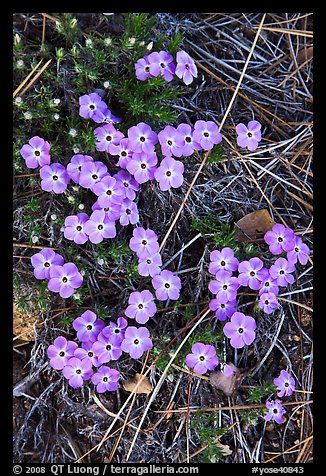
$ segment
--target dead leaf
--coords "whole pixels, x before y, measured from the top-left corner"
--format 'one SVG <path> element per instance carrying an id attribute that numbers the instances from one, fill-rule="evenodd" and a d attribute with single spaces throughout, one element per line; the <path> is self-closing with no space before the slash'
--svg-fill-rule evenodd
<path id="1" fill-rule="evenodd" d="M 135 391 L 136 394 L 148 394 L 152 392 L 153 388 L 150 382 L 147 377 L 142 375 L 138 373 L 136 373 L 134 377 L 123 383 L 123 387 L 126 391 L 131 392 L 134 390 L 139 381 L 141 381 Z"/>
<path id="2" fill-rule="evenodd" d="M 313 46 L 310 45 L 310 46 L 305 47 L 299 51 L 298 55 L 297 56 L 297 60 L 298 64 L 302 63 L 313 58 Z"/>
<path id="3" fill-rule="evenodd" d="M 222 390 L 226 396 L 230 396 L 235 395 L 237 391 L 243 376 L 238 368 L 232 363 L 228 361 L 228 365 L 231 366 L 234 372 L 230 377 L 226 377 L 221 370 L 214 371 L 210 373 L 210 383 L 214 388 L 218 390 Z"/>
<path id="4" fill-rule="evenodd" d="M 230 449 L 229 445 L 225 445 L 219 442 L 214 443 L 217 445 L 223 454 L 224 456 L 228 456 L 232 454 L 232 450 Z"/>
<path id="5" fill-rule="evenodd" d="M 34 326 L 37 321 L 34 315 L 24 314 L 19 311 L 14 302 L 13 307 L 13 332 L 16 337 L 14 341 L 16 345 L 18 344 L 22 345 L 22 340 L 24 344 L 25 343 L 30 342 L 35 340 L 34 330 Z"/>
<path id="6" fill-rule="evenodd" d="M 272 229 L 275 224 L 275 222 L 270 215 L 268 209 L 264 209 L 260 210 L 257 210 L 242 217 L 236 224 L 235 236 L 234 237 L 236 241 L 243 242 L 256 242 L 262 240 L 266 232 Z"/>

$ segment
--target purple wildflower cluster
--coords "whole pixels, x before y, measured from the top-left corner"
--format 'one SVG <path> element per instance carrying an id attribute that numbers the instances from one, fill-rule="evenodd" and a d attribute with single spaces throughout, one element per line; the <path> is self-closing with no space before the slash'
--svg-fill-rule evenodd
<path id="1" fill-rule="evenodd" d="M 295 388 L 295 380 L 287 371 L 283 369 L 278 377 L 273 380 L 273 382 L 276 386 L 278 391 L 277 396 L 281 398 L 284 397 L 291 396 Z M 279 424 L 282 424 L 284 421 L 283 415 L 285 411 L 280 400 L 276 399 L 277 400 L 266 400 L 266 406 L 268 413 L 264 417 L 265 421 L 274 421 Z"/>
<path id="2" fill-rule="evenodd" d="M 120 376 L 119 371 L 106 365 L 111 362 L 118 361 L 124 352 L 136 359 L 140 358 L 144 352 L 151 349 L 153 345 L 148 329 L 143 327 L 128 326 L 127 320 L 123 317 L 118 317 L 117 321 L 110 321 L 109 325 L 105 325 L 104 321 L 98 318 L 92 310 L 87 310 L 73 321 L 73 327 L 81 345 L 73 341 L 67 341 L 64 337 L 60 336 L 48 347 L 47 354 L 50 360 L 50 366 L 56 370 L 61 370 L 63 375 L 67 379 L 70 386 L 74 388 L 82 387 L 84 382 L 91 379 L 98 393 L 117 390 Z"/>
<path id="3" fill-rule="evenodd" d="M 230 345 L 235 348 L 241 348 L 252 343 L 255 338 L 256 320 L 236 310 L 236 298 L 239 287 L 247 287 L 259 293 L 258 306 L 267 314 L 272 313 L 278 306 L 278 298 L 279 288 L 287 286 L 295 281 L 293 274 L 297 263 L 307 264 L 310 251 L 307 245 L 289 228 L 281 224 L 275 224 L 272 229 L 264 235 L 264 239 L 273 255 L 278 255 L 285 252 L 287 257 L 279 257 L 270 268 L 265 267 L 261 258 L 255 257 L 239 262 L 231 248 L 226 247 L 221 250 L 213 250 L 210 255 L 209 273 L 215 276 L 210 282 L 208 288 L 216 297 L 209 302 L 210 309 L 215 312 L 216 318 L 221 321 L 230 320 L 224 325 L 223 332 L 230 340 Z M 238 275 L 234 276 L 235 271 Z"/>
<path id="4" fill-rule="evenodd" d="M 41 280 L 48 279 L 48 289 L 58 294 L 63 298 L 68 298 L 73 294 L 75 289 L 79 288 L 82 284 L 83 278 L 76 265 L 72 262 L 64 263 L 64 259 L 60 254 L 56 253 L 50 248 L 43 248 L 42 250 L 31 257 L 31 263 L 34 269 L 34 274 L 35 278 Z"/>
<path id="5" fill-rule="evenodd" d="M 185 51 L 181 50 L 176 53 L 176 65 L 175 65 L 173 56 L 167 51 L 159 51 L 161 52 L 154 51 L 138 60 L 135 64 L 135 71 L 137 79 L 144 81 L 150 78 L 161 76 L 168 82 L 172 81 L 175 75 L 183 81 L 187 85 L 191 84 L 194 78 L 197 78 L 198 74 L 196 65 L 193 59 Z"/>

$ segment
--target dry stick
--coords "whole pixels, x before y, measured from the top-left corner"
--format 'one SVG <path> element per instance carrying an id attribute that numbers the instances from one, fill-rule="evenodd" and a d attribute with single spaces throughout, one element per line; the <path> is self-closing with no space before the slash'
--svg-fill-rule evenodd
<path id="1" fill-rule="evenodd" d="M 44 71 L 49 65 L 52 61 L 52 59 L 50 59 L 41 69 L 28 84 L 21 93 L 20 96 L 23 96 L 27 90 L 31 87 Z"/>
<path id="2" fill-rule="evenodd" d="M 44 247 L 45 246 L 30 245 L 17 243 L 13 243 L 13 246 L 26 248 L 39 249 L 43 249 Z M 58 248 L 52 247 L 47 247 L 50 249 L 54 250 L 58 250 Z"/>
<path id="3" fill-rule="evenodd" d="M 305 18 L 313 14 L 311 13 L 306 13 L 308 14 L 301 15 L 301 16 L 286 20 L 276 22 L 268 23 L 265 24 L 265 27 L 287 23 L 287 24 L 293 21 L 296 21 L 300 19 Z"/>
<path id="4" fill-rule="evenodd" d="M 293 193 L 286 189 L 285 188 L 286 193 L 291 197 L 296 200 L 300 203 L 306 208 L 310 211 L 313 212 L 313 205 L 312 205 L 308 203 L 303 199 L 299 197 Z"/>
<path id="5" fill-rule="evenodd" d="M 234 92 L 230 102 L 222 120 L 219 127 L 219 131 L 221 131 L 225 121 L 231 109 L 237 95 L 240 87 L 248 66 L 250 60 L 258 39 L 266 14 L 264 14 L 260 24 L 260 27 L 257 32 L 250 51 Z M 188 189 L 182 202 L 174 219 L 161 243 L 159 250 L 160 252 L 163 247 L 176 223 L 179 217 L 187 199 L 202 169 L 205 164 L 210 153 L 211 150 L 207 151 L 201 164 L 197 172 Z"/>
<path id="6" fill-rule="evenodd" d="M 45 42 L 45 38 L 46 22 L 46 18 L 43 14 L 43 18 L 42 33 L 42 46 L 43 46 Z"/>
<path id="7" fill-rule="evenodd" d="M 161 377 L 153 392 L 137 429 L 140 430 L 149 409 L 158 392 L 168 370 L 170 366 L 187 339 L 199 324 L 210 311 L 208 310 L 199 320 L 189 332 L 178 348 L 173 356 L 170 360 Z M 231 109 L 234 102 L 243 79 L 261 31 L 266 15 L 264 14 L 249 53 L 245 64 L 234 92 L 230 102 L 218 129 L 221 131 L 225 121 Z M 179 217 L 185 203 L 196 180 L 208 157 L 210 150 L 205 155 L 205 156 L 189 188 L 188 189 L 184 199 L 169 229 L 162 242 L 159 250 L 161 250 Z M 134 437 L 127 455 L 126 462 L 129 459 L 138 436 L 138 430 Z"/>
<path id="8" fill-rule="evenodd" d="M 33 69 L 28 75 L 16 89 L 13 93 L 13 98 L 15 98 L 15 97 L 18 93 L 23 87 L 30 78 L 38 68 L 41 64 L 43 60 L 42 58 L 40 61 Z"/>
<path id="9" fill-rule="evenodd" d="M 186 460 L 188 464 L 189 462 L 190 457 L 189 450 L 189 412 L 187 412 L 186 419 L 186 447 L 187 455 Z M 192 380 L 192 376 L 194 375 L 190 375 L 188 390 L 187 403 L 187 408 L 189 411 L 191 396 Z"/>
<path id="10" fill-rule="evenodd" d="M 304 443 L 308 440 L 311 440 L 313 437 L 313 435 L 310 435 L 309 437 L 302 441 L 296 444 L 289 448 L 285 451 L 276 455 L 269 459 L 263 462 L 263 464 L 267 463 L 285 454 L 298 446 L 299 446 Z"/>
<path id="11" fill-rule="evenodd" d="M 313 312 L 313 309 L 310 307 L 299 302 L 284 298 L 280 297 L 278 297 L 278 299 L 289 303 L 294 304 L 307 310 L 311 312 Z"/>

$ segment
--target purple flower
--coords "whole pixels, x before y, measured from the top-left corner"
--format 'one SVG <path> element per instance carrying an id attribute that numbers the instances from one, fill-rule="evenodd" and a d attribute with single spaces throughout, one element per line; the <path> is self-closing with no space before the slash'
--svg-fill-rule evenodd
<path id="1" fill-rule="evenodd" d="M 150 350 L 153 346 L 149 331 L 146 327 L 141 327 L 137 328 L 133 326 L 129 326 L 126 330 L 124 339 L 121 344 L 121 349 L 125 352 L 129 354 L 133 359 L 137 359 L 141 357 L 145 351 Z"/>
<path id="2" fill-rule="evenodd" d="M 103 162 L 99 161 L 93 162 L 89 161 L 82 164 L 81 169 L 79 180 L 79 185 L 85 188 L 89 188 L 89 189 L 93 190 L 94 185 L 107 175 L 107 167 Z"/>
<path id="3" fill-rule="evenodd" d="M 94 211 L 99 210 L 104 211 L 105 215 L 110 222 L 114 222 L 120 218 L 120 205 L 116 203 L 111 203 L 109 206 L 105 207 L 101 207 L 98 202 L 98 199 L 92 206 L 92 210 Z"/>
<path id="4" fill-rule="evenodd" d="M 209 308 L 213 311 L 215 311 L 216 318 L 221 321 L 225 321 L 226 320 L 232 316 L 236 310 L 236 306 L 237 306 L 236 300 L 230 301 L 225 302 L 227 303 L 222 303 L 217 299 L 212 299 L 209 304 Z"/>
<path id="5" fill-rule="evenodd" d="M 261 139 L 261 124 L 257 121 L 254 120 L 249 122 L 247 127 L 244 123 L 239 123 L 236 127 L 236 131 L 238 135 L 237 138 L 237 144 L 241 147 L 245 148 L 247 147 L 249 151 L 254 151 L 258 147 L 258 143 Z"/>
<path id="6" fill-rule="evenodd" d="M 138 257 L 142 260 L 150 257 L 158 251 L 159 247 L 158 238 L 156 234 L 153 230 L 149 229 L 145 230 L 143 227 L 138 227 L 133 230 L 133 237 L 129 240 L 129 245 L 132 251 L 135 251 Z"/>
<path id="7" fill-rule="evenodd" d="M 216 295 L 217 301 L 224 304 L 229 301 L 233 301 L 236 299 L 237 291 L 239 287 L 238 279 L 236 277 L 232 277 L 231 273 L 223 270 L 217 272 L 214 280 L 210 281 L 208 287 L 211 292 Z"/>
<path id="8" fill-rule="evenodd" d="M 163 156 L 169 156 L 173 155 L 177 157 L 181 157 L 183 155 L 184 139 L 182 134 L 175 128 L 167 124 L 158 134 L 158 139 L 160 143 Z"/>
<path id="9" fill-rule="evenodd" d="M 149 276 L 153 277 L 161 272 L 160 266 L 162 266 L 162 261 L 161 256 L 159 252 L 158 252 L 156 253 L 155 253 L 151 256 L 149 256 L 144 259 L 139 259 L 138 269 L 138 273 L 142 276 Z"/>
<path id="10" fill-rule="evenodd" d="M 95 374 L 93 374 L 91 379 L 94 385 L 96 385 L 96 391 L 99 393 L 103 393 L 106 391 L 116 391 L 118 388 L 118 381 L 120 377 L 120 373 L 116 370 L 103 365 L 98 370 Z"/>
<path id="11" fill-rule="evenodd" d="M 186 85 L 192 84 L 193 78 L 197 78 L 198 74 L 197 68 L 195 63 L 193 59 L 189 55 L 189 54 L 182 50 L 177 52 L 176 57 L 177 64 L 176 66 L 175 73 L 179 78 L 183 80 Z"/>
<path id="12" fill-rule="evenodd" d="M 231 377 L 234 373 L 234 369 L 224 361 L 222 362 L 220 362 L 220 369 L 222 373 L 223 373 L 225 377 Z"/>
<path id="13" fill-rule="evenodd" d="M 135 64 L 135 71 L 137 79 L 144 81 L 149 77 L 151 77 L 149 63 L 148 59 L 148 55 L 145 55 L 145 56 L 137 60 Z"/>
<path id="14" fill-rule="evenodd" d="M 269 314 L 273 312 L 278 306 L 278 302 L 277 298 L 274 293 L 270 292 L 266 293 L 264 293 L 260 295 L 259 303 L 259 307 L 267 314 Z"/>
<path id="15" fill-rule="evenodd" d="M 74 388 L 82 387 L 85 380 L 87 380 L 93 375 L 92 365 L 91 361 L 87 359 L 80 360 L 79 358 L 75 357 L 71 357 L 65 366 L 62 370 L 64 377 L 68 379 L 70 386 Z"/>
<path id="16" fill-rule="evenodd" d="M 82 315 L 73 320 L 73 327 L 77 333 L 77 338 L 82 342 L 88 342 L 93 343 L 96 341 L 99 334 L 103 329 L 105 325 L 101 319 L 98 319 L 95 313 L 87 309 Z"/>
<path id="17" fill-rule="evenodd" d="M 278 393 L 277 392 L 278 397 L 288 396 L 292 395 L 292 394 L 295 389 L 295 382 L 294 378 L 290 376 L 290 375 L 287 371 L 283 370 L 281 370 L 279 377 L 274 379 L 273 382 L 277 387 Z"/>
<path id="18" fill-rule="evenodd" d="M 289 284 L 293 284 L 294 280 L 292 273 L 295 269 L 295 265 L 291 262 L 288 261 L 284 258 L 278 258 L 275 262 L 270 269 L 270 276 L 276 280 L 278 286 L 286 286 Z"/>
<path id="19" fill-rule="evenodd" d="M 269 273 L 268 273 L 267 277 L 261 282 L 261 286 L 259 289 L 259 295 L 263 294 L 264 293 L 268 293 L 270 292 L 277 296 L 279 292 L 279 288 L 275 279 L 271 277 Z"/>
<path id="20" fill-rule="evenodd" d="M 78 346 L 75 342 L 71 341 L 67 341 L 66 337 L 60 336 L 54 340 L 53 344 L 50 345 L 47 350 L 47 355 L 50 360 L 50 366 L 56 370 L 62 370 L 67 363 L 69 359 L 74 356 L 74 353 Z"/>
<path id="21" fill-rule="evenodd" d="M 50 151 L 50 144 L 46 141 L 38 136 L 35 136 L 30 139 L 28 144 L 23 145 L 21 149 L 20 148 L 20 153 L 24 159 L 27 167 L 33 169 L 37 168 L 39 166 L 49 165 L 51 160 Z"/>
<path id="22" fill-rule="evenodd" d="M 136 181 L 140 184 L 147 182 L 149 180 L 153 180 L 156 169 L 156 165 L 158 160 L 156 154 L 153 150 L 152 152 L 148 154 L 143 152 L 139 153 L 133 153 L 132 159 L 128 162 L 126 167 L 128 171 L 133 175 Z"/>
<path id="23" fill-rule="evenodd" d="M 254 341 L 255 337 L 256 322 L 253 318 L 244 314 L 240 312 L 235 312 L 232 316 L 230 321 L 224 325 L 223 331 L 226 337 L 230 338 L 230 343 L 232 347 L 237 348 L 241 348 L 246 345 L 250 345 Z"/>
<path id="24" fill-rule="evenodd" d="M 96 111 L 101 110 L 99 111 L 104 111 L 108 108 L 105 103 L 100 96 L 96 93 L 91 93 L 88 95 L 86 94 L 80 97 L 79 98 L 79 104 L 80 106 L 79 111 L 79 115 L 84 118 L 88 119 L 92 118 Z"/>
<path id="25" fill-rule="evenodd" d="M 234 256 L 234 252 L 230 247 L 226 247 L 220 250 L 215 250 L 210 253 L 210 262 L 208 270 L 211 274 L 215 276 L 218 271 L 224 270 L 230 272 L 236 271 L 238 268 L 239 260 Z"/>
<path id="26" fill-rule="evenodd" d="M 68 298 L 73 294 L 74 290 L 78 288 L 82 285 L 83 279 L 82 275 L 78 271 L 78 267 L 73 263 L 69 262 L 62 265 L 54 265 L 50 267 L 50 279 L 48 283 L 48 287 L 51 291 L 59 293 L 62 298 Z"/>
<path id="27" fill-rule="evenodd" d="M 118 360 L 122 354 L 121 346 L 121 339 L 118 337 L 112 336 L 111 329 L 107 329 L 109 328 L 105 326 L 98 336 L 96 342 L 94 342 L 92 346 L 92 350 L 97 357 L 100 364 L 106 363 L 112 360 Z"/>
<path id="28" fill-rule="evenodd" d="M 285 412 L 284 408 L 283 408 L 281 403 L 280 400 L 269 400 L 271 401 L 266 401 L 266 408 L 268 409 L 268 413 L 264 416 L 265 421 L 269 421 L 274 420 L 276 423 L 281 424 L 284 422 L 284 418 L 282 416 Z"/>
<path id="29" fill-rule="evenodd" d="M 118 156 L 119 157 L 118 161 L 115 165 L 121 168 L 125 169 L 133 154 L 133 151 L 129 145 L 129 140 L 128 138 L 124 138 L 120 140 L 119 144 L 111 143 L 109 145 L 109 153 L 114 156 Z"/>
<path id="30" fill-rule="evenodd" d="M 238 281 L 241 286 L 248 286 L 254 290 L 258 290 L 261 286 L 262 281 L 265 280 L 268 275 L 268 270 L 264 266 L 263 261 L 256 257 L 254 257 L 247 261 L 243 261 L 239 263 L 238 268 L 239 274 Z"/>
<path id="31" fill-rule="evenodd" d="M 212 149 L 215 144 L 219 144 L 222 140 L 222 136 L 219 131 L 216 123 L 212 121 L 208 121 L 198 120 L 194 125 L 193 139 L 198 143 L 199 143 L 204 150 L 208 150 Z"/>
<path id="32" fill-rule="evenodd" d="M 178 125 L 177 130 L 182 136 L 184 143 L 184 144 L 182 148 L 182 156 L 183 156 L 187 157 L 192 155 L 195 149 L 196 150 L 201 150 L 201 145 L 193 139 L 193 128 L 189 125 L 185 123 L 182 123 Z"/>
<path id="33" fill-rule="evenodd" d="M 272 229 L 266 232 L 264 236 L 265 242 L 269 245 L 269 249 L 272 254 L 276 255 L 280 254 L 284 251 L 288 252 L 289 251 L 293 250 L 295 241 L 295 235 L 292 229 L 286 227 L 282 224 L 275 224 Z"/>
<path id="34" fill-rule="evenodd" d="M 64 261 L 63 257 L 59 254 L 55 253 L 52 249 L 47 248 L 43 248 L 41 251 L 31 256 L 31 263 L 34 268 L 34 275 L 36 279 L 50 279 L 50 270 L 53 265 L 63 265 Z"/>
<path id="35" fill-rule="evenodd" d="M 168 299 L 177 300 L 180 295 L 180 290 L 182 286 L 180 278 L 172 273 L 172 272 L 168 270 L 164 270 L 152 278 L 152 284 L 155 290 L 155 293 L 158 300 L 164 301 Z"/>
<path id="36" fill-rule="evenodd" d="M 166 81 L 169 82 L 173 79 L 173 76 L 175 72 L 175 66 L 173 62 L 173 56 L 164 50 L 159 52 L 153 52 L 148 55 L 149 69 L 150 74 L 155 77 L 161 74 Z"/>
<path id="37" fill-rule="evenodd" d="M 295 236 L 293 249 L 287 252 L 287 257 L 288 261 L 294 264 L 294 265 L 299 261 L 301 265 L 306 265 L 308 261 L 308 257 L 310 253 L 310 251 L 309 247 L 305 244 L 303 242 L 301 238 L 297 236 Z"/>
<path id="38" fill-rule="evenodd" d="M 149 318 L 154 316 L 156 312 L 156 306 L 154 302 L 154 298 L 151 292 L 147 290 L 144 290 L 140 292 L 132 292 L 129 297 L 128 303 L 129 305 L 125 311 L 126 316 L 130 318 L 135 319 L 137 323 L 141 324 L 145 324 L 149 319 Z"/>
<path id="39" fill-rule="evenodd" d="M 108 175 L 104 177 L 93 186 L 92 190 L 98 197 L 98 202 L 101 207 L 106 207 L 113 203 L 121 204 L 124 194 L 123 188 L 119 182 L 114 178 Z"/>
<path id="40" fill-rule="evenodd" d="M 111 124 L 106 124 L 95 129 L 94 128 L 94 133 L 96 141 L 96 150 L 101 151 L 109 152 L 109 148 L 110 144 L 118 144 L 125 135 L 119 131 Z"/>
<path id="41" fill-rule="evenodd" d="M 168 190 L 172 187 L 173 188 L 177 188 L 182 186 L 184 178 L 183 175 L 184 170 L 184 166 L 182 162 L 178 161 L 171 157 L 165 157 L 162 161 L 160 165 L 155 172 L 154 177 L 158 182 L 161 190 L 164 191 Z"/>
<path id="42" fill-rule="evenodd" d="M 110 321 L 109 326 L 107 326 L 106 330 L 106 334 L 112 337 L 114 336 L 117 340 L 118 338 L 121 343 L 124 338 L 125 332 L 126 327 L 127 328 L 128 324 L 127 320 L 123 317 L 119 317 L 116 322 Z"/>
<path id="43" fill-rule="evenodd" d="M 92 116 L 92 120 L 97 123 L 106 123 L 110 124 L 115 123 L 120 123 L 121 119 L 114 116 L 108 108 L 104 109 L 105 110 L 97 109 L 95 112 Z"/>
<path id="44" fill-rule="evenodd" d="M 108 218 L 105 211 L 101 210 L 95 210 L 91 215 L 89 220 L 85 223 L 84 228 L 85 232 L 89 237 L 90 241 L 95 244 L 102 242 L 104 238 L 113 238 L 116 236 L 116 232 L 115 223 Z"/>
<path id="45" fill-rule="evenodd" d="M 40 170 L 41 184 L 41 188 L 45 191 L 49 192 L 53 191 L 54 193 L 59 194 L 63 193 L 66 189 L 70 181 L 70 178 L 64 166 L 58 163 L 53 163 L 50 165 L 46 165 L 42 166 Z"/>
<path id="46" fill-rule="evenodd" d="M 77 244 L 84 244 L 88 239 L 88 235 L 85 233 L 84 228 L 85 223 L 89 220 L 89 216 L 84 213 L 79 213 L 76 215 L 67 216 L 65 220 L 64 227 L 64 236 L 66 239 L 74 241 Z"/>
<path id="47" fill-rule="evenodd" d="M 120 210 L 120 219 L 119 221 L 122 226 L 126 226 L 129 224 L 135 224 L 139 221 L 139 217 L 138 210 L 136 203 L 128 199 L 123 199 L 121 203 Z"/>
<path id="48" fill-rule="evenodd" d="M 135 152 L 139 153 L 144 152 L 147 154 L 152 154 L 154 150 L 154 147 L 158 140 L 157 135 L 151 128 L 150 126 L 143 122 L 139 122 L 136 126 L 133 126 L 128 129 L 129 147 Z"/>
<path id="49" fill-rule="evenodd" d="M 92 349 L 93 342 L 89 341 L 84 341 L 86 342 L 82 342 L 82 348 L 77 348 L 74 353 L 74 357 L 76 357 L 81 360 L 86 359 L 90 361 L 92 366 L 96 366 L 95 367 L 99 366 L 98 358 L 95 355 Z"/>
<path id="50" fill-rule="evenodd" d="M 136 192 L 140 189 L 139 185 L 135 179 L 131 176 L 131 174 L 126 171 L 122 170 L 120 170 L 116 175 L 115 173 L 114 178 L 121 184 L 124 191 L 124 198 L 128 198 L 130 200 L 134 200 L 136 196 Z"/>
<path id="51" fill-rule="evenodd" d="M 69 176 L 75 183 L 79 184 L 81 169 L 82 169 L 82 165 L 87 162 L 94 162 L 94 159 L 90 156 L 88 155 L 76 154 L 71 159 L 67 166 L 67 172 Z"/>
<path id="52" fill-rule="evenodd" d="M 206 345 L 202 343 L 198 342 L 193 345 L 191 351 L 193 352 L 186 356 L 186 363 L 189 368 L 192 368 L 195 373 L 200 375 L 205 374 L 209 370 L 214 370 L 217 366 L 219 362 L 217 357 L 215 348 L 211 345 Z"/>

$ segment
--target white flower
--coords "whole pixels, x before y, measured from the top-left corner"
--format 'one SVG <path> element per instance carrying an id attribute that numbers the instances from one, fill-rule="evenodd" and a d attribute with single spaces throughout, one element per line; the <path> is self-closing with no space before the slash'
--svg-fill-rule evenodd
<path id="1" fill-rule="evenodd" d="M 144 41 L 140 41 L 139 44 L 139 46 L 144 46 L 145 42 Z"/>
<path id="2" fill-rule="evenodd" d="M 81 151 L 80 150 L 78 146 L 74 146 L 73 148 L 73 152 L 76 154 L 77 154 Z"/>
<path id="3" fill-rule="evenodd" d="M 24 68 L 25 64 L 23 60 L 18 60 L 16 64 L 17 68 L 22 69 Z"/>
<path id="4" fill-rule="evenodd" d="M 103 258 L 98 258 L 97 262 L 101 267 L 105 262 Z"/>
<path id="5" fill-rule="evenodd" d="M 16 105 L 18 105 L 22 104 L 22 98 L 19 96 L 17 96 L 14 101 Z"/>
<path id="6" fill-rule="evenodd" d="M 73 128 L 72 127 L 69 131 L 69 135 L 73 137 L 76 137 L 77 135 L 77 130 Z"/>
<path id="7" fill-rule="evenodd" d="M 106 46 L 110 46 L 112 42 L 112 39 L 110 37 L 106 37 L 108 38 L 105 38 L 104 43 Z"/>
<path id="8" fill-rule="evenodd" d="M 85 206 L 83 203 L 82 203 L 78 205 L 78 207 L 80 210 L 84 210 Z"/>
<path id="9" fill-rule="evenodd" d="M 69 203 L 74 203 L 75 201 L 75 197 L 74 197 L 71 195 L 67 195 L 67 199 Z"/>
<path id="10" fill-rule="evenodd" d="M 129 44 L 131 45 L 135 44 L 136 40 L 134 37 L 132 37 L 128 39 Z"/>
<path id="11" fill-rule="evenodd" d="M 24 113 L 24 118 L 27 120 L 31 120 L 32 118 L 32 113 L 29 111 L 28 111 Z"/>
<path id="12" fill-rule="evenodd" d="M 21 38 L 19 34 L 17 32 L 14 37 L 14 45 L 17 46 L 20 44 L 21 40 Z"/>
<path id="13" fill-rule="evenodd" d="M 103 84 L 104 88 L 106 89 L 110 87 L 110 82 L 109 81 L 105 81 Z"/>
<path id="14" fill-rule="evenodd" d="M 52 214 L 51 217 L 51 218 L 53 221 L 57 219 L 57 215 L 56 214 Z"/>
<path id="15" fill-rule="evenodd" d="M 78 192 L 80 188 L 78 185 L 74 185 L 73 187 L 72 185 L 72 190 L 76 192 Z"/>
<path id="16" fill-rule="evenodd" d="M 33 235 L 32 238 L 32 243 L 34 243 L 34 244 L 38 242 L 39 241 L 39 237 L 35 235 Z"/>
<path id="17" fill-rule="evenodd" d="M 60 102 L 61 102 L 59 98 L 55 98 L 54 100 L 53 98 L 53 103 L 56 105 L 60 104 Z"/>
<path id="18" fill-rule="evenodd" d="M 80 293 L 76 292 L 74 292 L 72 296 L 74 298 L 72 299 L 79 300 L 81 297 Z"/>
<path id="19" fill-rule="evenodd" d="M 85 41 L 85 45 L 89 47 L 92 47 L 93 45 L 93 40 L 91 38 L 87 38 Z"/>
<path id="20" fill-rule="evenodd" d="M 60 119 L 60 115 L 57 113 L 56 112 L 53 116 L 54 120 L 59 120 Z"/>

